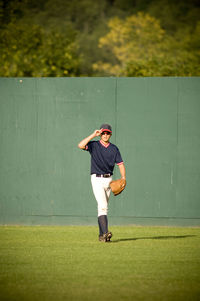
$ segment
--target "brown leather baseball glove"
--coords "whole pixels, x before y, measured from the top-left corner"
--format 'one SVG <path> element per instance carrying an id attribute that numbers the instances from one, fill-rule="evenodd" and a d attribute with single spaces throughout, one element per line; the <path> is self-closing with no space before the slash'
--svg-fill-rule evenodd
<path id="1" fill-rule="evenodd" d="M 126 180 L 124 179 L 117 179 L 119 180 L 115 180 L 111 181 L 110 186 L 110 187 L 112 191 L 115 196 L 121 193 L 125 188 L 126 184 Z"/>

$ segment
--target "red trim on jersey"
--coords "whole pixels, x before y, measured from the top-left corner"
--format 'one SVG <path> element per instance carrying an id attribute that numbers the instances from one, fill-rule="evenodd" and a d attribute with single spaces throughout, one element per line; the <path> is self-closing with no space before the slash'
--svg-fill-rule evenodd
<path id="1" fill-rule="evenodd" d="M 121 165 L 125 163 L 123 161 L 119 163 L 117 163 L 117 165 Z"/>
<path id="2" fill-rule="evenodd" d="M 106 148 L 110 145 L 110 143 L 106 144 L 102 141 L 100 140 L 99 140 L 102 145 Z"/>

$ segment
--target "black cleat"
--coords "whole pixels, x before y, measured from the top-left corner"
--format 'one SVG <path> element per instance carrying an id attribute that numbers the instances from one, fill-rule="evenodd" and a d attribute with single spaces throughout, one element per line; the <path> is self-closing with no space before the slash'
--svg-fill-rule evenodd
<path id="1" fill-rule="evenodd" d="M 106 232 L 108 233 L 105 233 L 101 236 L 99 236 L 99 241 L 104 242 L 110 242 L 111 236 L 112 238 L 112 233 L 110 232 Z"/>
<path id="2" fill-rule="evenodd" d="M 107 235 L 106 240 L 108 242 L 110 242 L 111 237 L 112 239 L 112 234 L 113 233 L 109 232 L 105 235 Z"/>
<path id="3" fill-rule="evenodd" d="M 102 242 L 106 242 L 106 237 L 105 239 L 104 235 L 99 235 L 99 241 Z"/>

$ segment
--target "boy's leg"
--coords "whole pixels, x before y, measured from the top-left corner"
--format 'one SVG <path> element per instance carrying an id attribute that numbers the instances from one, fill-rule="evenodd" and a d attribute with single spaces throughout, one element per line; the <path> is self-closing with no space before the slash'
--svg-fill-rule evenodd
<path id="1" fill-rule="evenodd" d="M 107 239 L 108 227 L 108 220 L 107 216 L 108 208 L 108 202 L 110 194 L 110 191 L 109 184 L 112 179 L 113 178 L 106 179 L 108 178 L 101 178 L 97 177 L 94 175 L 91 176 L 91 181 L 93 190 L 98 206 L 98 217 L 99 231 L 99 235 L 101 239 L 103 236 L 107 236 L 105 237 L 104 237 L 103 241 L 109 241 L 113 234 L 109 233 L 109 237 Z"/>

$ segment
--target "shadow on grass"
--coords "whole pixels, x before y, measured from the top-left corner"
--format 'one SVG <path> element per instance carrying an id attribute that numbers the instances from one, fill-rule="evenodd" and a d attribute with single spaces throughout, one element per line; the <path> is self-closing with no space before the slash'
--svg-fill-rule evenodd
<path id="1" fill-rule="evenodd" d="M 159 236 L 149 237 L 145 237 L 129 238 L 125 238 L 114 240 L 111 242 L 114 243 L 126 241 L 130 241 L 143 240 L 150 239 L 148 240 L 155 239 L 161 240 L 164 239 L 162 240 L 169 239 L 178 239 L 191 237 L 195 237 L 197 235 L 181 235 L 177 236 Z"/>

